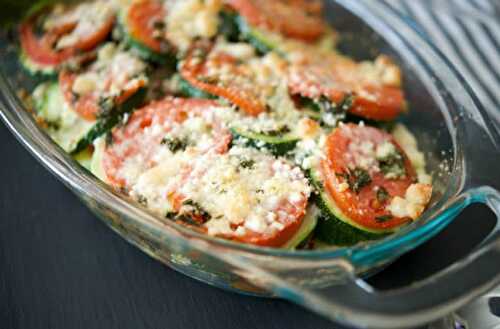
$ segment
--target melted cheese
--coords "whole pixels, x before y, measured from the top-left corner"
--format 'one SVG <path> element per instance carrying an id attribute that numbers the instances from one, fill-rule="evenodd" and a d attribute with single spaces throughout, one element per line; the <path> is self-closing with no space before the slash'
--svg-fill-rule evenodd
<path id="1" fill-rule="evenodd" d="M 66 11 L 65 5 L 59 5 L 55 7 L 51 14 L 44 23 L 44 29 L 49 30 L 71 24 L 76 23 L 75 27 L 70 33 L 66 34 L 59 39 L 56 45 L 56 49 L 61 49 L 74 46 L 83 39 L 87 38 L 94 33 L 111 19 L 116 14 L 116 9 L 112 2 L 110 1 L 99 0 L 80 4 L 71 9 Z"/>
<path id="2" fill-rule="evenodd" d="M 205 224 L 210 234 L 215 235 L 234 233 L 229 229 L 233 225 L 238 225 L 244 227 L 238 231 L 240 235 L 244 229 L 260 233 L 267 233 L 284 228 L 283 224 L 292 219 L 287 212 L 277 210 L 283 202 L 287 202 L 296 207 L 300 207 L 310 194 L 310 187 L 301 170 L 284 160 L 277 160 L 273 157 L 249 148 L 234 147 L 226 154 L 220 154 L 209 152 L 199 156 L 182 159 L 171 157 L 162 161 L 155 167 L 149 170 L 139 178 L 133 189 L 135 193 L 147 196 L 149 206 L 149 199 L 153 200 L 153 207 L 162 211 L 173 206 L 164 204 L 169 202 L 165 197 L 168 193 L 173 188 L 187 199 L 194 201 L 210 214 L 212 219 Z M 182 173 L 182 166 L 191 167 L 187 180 Z M 245 167 L 241 166 L 242 161 L 252 161 L 252 165 Z M 159 207 L 157 200 L 163 200 L 163 204 Z"/>
<path id="3" fill-rule="evenodd" d="M 432 186 L 427 184 L 416 183 L 409 186 L 405 194 L 405 198 L 397 197 L 399 196 L 393 198 L 387 208 L 391 213 L 394 217 L 404 218 L 408 217 L 414 220 L 418 218 L 422 213 L 429 202 L 432 194 Z"/>
<path id="4" fill-rule="evenodd" d="M 397 124 L 392 132 L 392 134 L 397 142 L 403 149 L 407 155 L 410 161 L 416 170 L 419 182 L 425 184 L 432 184 L 432 177 L 426 171 L 426 163 L 424 154 L 420 150 L 419 152 L 417 141 L 414 135 L 402 124 Z"/>
<path id="5" fill-rule="evenodd" d="M 192 41 L 197 37 L 208 38 L 214 37 L 217 33 L 219 21 L 218 15 L 222 5 L 222 1 L 218 0 L 168 0 L 164 3 L 167 8 L 166 27 L 167 25 L 166 37 L 181 51 L 186 51 L 189 47 Z"/>
<path id="6" fill-rule="evenodd" d="M 129 52 L 118 50 L 114 44 L 108 43 L 99 50 L 98 56 L 98 60 L 91 65 L 87 71 L 79 75 L 75 80 L 72 87 L 72 91 L 80 95 L 97 92 L 101 97 L 111 97 L 118 96 L 123 91 L 134 87 L 140 81 L 147 81 L 145 74 L 147 66 L 141 59 Z"/>

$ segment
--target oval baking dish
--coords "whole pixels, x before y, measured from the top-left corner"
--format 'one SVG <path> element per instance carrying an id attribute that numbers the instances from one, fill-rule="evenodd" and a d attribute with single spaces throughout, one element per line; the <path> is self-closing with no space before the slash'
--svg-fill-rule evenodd
<path id="1" fill-rule="evenodd" d="M 219 287 L 249 294 L 285 298 L 341 323 L 363 327 L 390 328 L 419 325 L 444 316 L 500 282 L 500 233 L 497 227 L 472 255 L 431 278 L 406 288 L 382 293 L 375 290 L 360 278 L 380 268 L 439 233 L 460 211 L 473 202 L 487 203 L 500 217 L 500 175 L 494 166 L 500 162 L 500 137 L 467 84 L 449 63 L 408 20 L 382 2 L 337 0 L 325 2 L 325 14 L 334 27 L 344 35 L 343 50 L 359 59 L 372 58 L 381 52 L 391 55 L 401 65 L 405 79 L 405 93 L 413 110 L 403 118 L 416 134 L 429 159 L 429 166 L 433 174 L 435 192 L 430 206 L 419 220 L 382 240 L 359 244 L 353 247 L 306 251 L 294 251 L 255 247 L 218 239 L 198 233 L 175 223 L 162 221 L 134 204 L 90 174 L 50 140 L 24 108 L 15 91 L 22 87 L 31 90 L 30 79 L 25 78 L 14 55 L 12 36 L 2 31 L 1 38 L 0 115 L 5 123 L 24 146 L 86 204 L 93 212 L 118 233 L 156 259 L 191 277 Z"/>

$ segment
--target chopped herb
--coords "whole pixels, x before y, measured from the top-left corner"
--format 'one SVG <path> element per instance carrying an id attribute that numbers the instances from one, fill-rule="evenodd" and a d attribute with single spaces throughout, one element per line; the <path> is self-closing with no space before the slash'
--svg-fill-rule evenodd
<path id="1" fill-rule="evenodd" d="M 217 84 L 218 80 L 219 79 L 215 76 L 201 76 L 197 78 L 198 80 L 198 81 L 209 84 Z"/>
<path id="2" fill-rule="evenodd" d="M 321 96 L 316 102 L 317 105 L 321 111 L 325 112 L 336 113 L 338 110 L 337 105 L 333 103 L 332 102 L 330 99 L 325 96 Z"/>
<path id="3" fill-rule="evenodd" d="M 142 195 L 138 195 L 137 200 L 138 203 L 144 206 L 147 206 L 148 204 L 148 202 L 147 198 Z"/>
<path id="4" fill-rule="evenodd" d="M 178 151 L 184 151 L 188 145 L 188 143 L 186 139 L 174 138 L 164 138 L 160 141 L 161 145 L 166 145 L 170 151 L 174 153 Z"/>
<path id="5" fill-rule="evenodd" d="M 372 182 L 372 180 L 368 172 L 362 168 L 356 167 L 355 169 L 351 171 L 350 175 L 351 177 L 349 185 L 354 192 L 357 193 L 364 187 L 368 185 Z"/>
<path id="6" fill-rule="evenodd" d="M 80 96 L 79 94 L 73 91 L 71 91 L 71 95 L 72 99 L 73 102 L 77 102 L 79 100 Z"/>
<path id="7" fill-rule="evenodd" d="M 247 159 L 249 160 L 242 160 L 239 165 L 241 168 L 248 169 L 253 169 L 254 165 L 255 165 L 255 161 L 251 159 Z"/>
<path id="8" fill-rule="evenodd" d="M 61 126 L 60 122 L 58 121 L 44 121 L 48 129 L 55 130 L 59 130 Z"/>
<path id="9" fill-rule="evenodd" d="M 261 132 L 264 134 L 268 136 L 278 137 L 290 132 L 291 131 L 289 127 L 286 125 L 284 125 L 278 128 L 278 129 Z"/>
<path id="10" fill-rule="evenodd" d="M 356 168 L 347 172 L 340 173 L 336 173 L 336 176 L 344 179 L 348 184 L 350 189 L 356 193 L 359 193 L 362 188 L 370 184 L 372 180 L 369 174 L 366 170 L 359 167 Z"/>
<path id="11" fill-rule="evenodd" d="M 354 96 L 351 94 L 350 94 L 346 96 L 340 105 L 340 109 L 344 112 L 348 111 L 352 106 L 354 102 Z"/>
<path id="12" fill-rule="evenodd" d="M 195 201 L 188 199 L 183 202 L 183 208 L 182 213 L 193 217 L 196 219 L 200 219 L 202 223 L 204 223 L 211 219 L 211 215 L 197 203 Z"/>
<path id="13" fill-rule="evenodd" d="M 200 226 L 200 223 L 190 216 L 188 215 L 183 214 L 179 214 L 175 212 L 167 212 L 165 216 L 165 218 L 173 221 L 179 221 L 185 223 L 189 225 L 196 226 Z"/>
<path id="14" fill-rule="evenodd" d="M 103 117 L 108 116 L 111 112 L 114 106 L 114 98 L 112 97 L 100 97 L 98 101 L 99 111 L 99 117 Z"/>
<path id="15" fill-rule="evenodd" d="M 404 163 L 404 159 L 402 155 L 399 151 L 396 151 L 383 158 L 379 158 L 379 166 L 381 170 L 387 178 L 392 178 L 396 179 L 398 178 L 402 178 L 406 176 L 406 171 Z"/>
<path id="16" fill-rule="evenodd" d="M 344 99 L 338 104 L 333 103 L 329 98 L 325 96 L 321 96 L 315 103 L 320 111 L 327 113 L 338 114 L 343 114 L 352 107 L 354 100 L 354 96 L 351 94 L 349 94 L 344 97 Z"/>
<path id="17" fill-rule="evenodd" d="M 376 194 L 377 201 L 380 203 L 383 203 L 388 200 L 390 195 L 384 187 L 380 186 L 377 191 Z"/>
<path id="18" fill-rule="evenodd" d="M 168 211 L 165 216 L 165 218 L 170 219 L 174 219 L 177 215 L 177 213 L 176 212 Z"/>
<path id="19" fill-rule="evenodd" d="M 206 50 L 202 48 L 195 48 L 192 53 L 192 57 L 195 58 L 199 59 L 200 61 L 204 61 L 206 58 L 208 54 L 207 50 Z"/>
<path id="20" fill-rule="evenodd" d="M 105 136 L 105 146 L 108 147 L 112 145 L 113 143 L 113 136 L 111 131 L 108 131 Z"/>
<path id="21" fill-rule="evenodd" d="M 153 29 L 158 30 L 164 30 L 166 26 L 165 22 L 162 20 L 155 20 L 153 23 Z"/>
<path id="22" fill-rule="evenodd" d="M 375 217 L 375 219 L 377 222 L 382 223 L 390 220 L 394 217 L 390 215 L 385 215 L 381 216 Z"/>

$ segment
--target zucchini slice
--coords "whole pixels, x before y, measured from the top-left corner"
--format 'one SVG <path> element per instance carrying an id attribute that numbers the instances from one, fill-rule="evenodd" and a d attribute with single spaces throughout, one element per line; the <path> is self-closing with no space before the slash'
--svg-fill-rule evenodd
<path id="1" fill-rule="evenodd" d="M 259 149 L 267 149 L 274 155 L 279 156 L 284 155 L 294 149 L 299 139 L 293 133 L 260 133 L 248 131 L 238 128 L 232 127 L 231 131 L 234 140 L 241 143 L 246 146 L 253 147 Z"/>
<path id="2" fill-rule="evenodd" d="M 150 37 L 156 32 L 160 34 L 164 25 L 162 20 L 165 13 L 162 8 L 162 2 L 154 0 L 146 0 L 133 3 L 120 11 L 118 20 L 119 24 L 119 30 L 123 35 L 123 40 L 129 47 L 135 51 L 138 56 L 145 60 L 156 63 L 167 65 L 172 68 L 175 67 L 176 57 L 172 47 L 169 45 L 167 40 L 161 40 Z M 132 31 L 139 29 L 139 28 L 145 32 L 140 34 L 144 39 L 144 41 L 134 37 Z M 130 18 L 131 11 L 138 11 L 134 18 Z M 135 19 L 135 22 L 131 22 L 130 19 Z"/>
<path id="3" fill-rule="evenodd" d="M 91 147 L 87 147 L 87 148 L 76 154 L 73 157 L 81 166 L 90 171 L 91 161 L 92 161 L 93 151 Z"/>
<path id="4" fill-rule="evenodd" d="M 257 49 L 260 53 L 264 54 L 271 51 L 278 49 L 278 43 L 271 36 L 271 32 L 265 32 L 250 26 L 242 16 L 236 15 L 234 18 L 237 25 L 239 29 L 241 37 L 247 41 Z"/>
<path id="5" fill-rule="evenodd" d="M 281 247 L 288 249 L 294 249 L 301 245 L 304 241 L 308 239 L 316 227 L 320 213 L 319 209 L 314 205 L 307 207 L 306 214 L 301 225 L 299 229 L 291 239 Z"/>
<path id="6" fill-rule="evenodd" d="M 182 78 L 180 78 L 178 84 L 179 89 L 181 94 L 186 97 L 191 98 L 216 99 L 217 97 L 199 89 L 193 86 L 186 80 Z"/>
<path id="7" fill-rule="evenodd" d="M 310 179 L 317 192 L 316 203 L 321 212 L 315 232 L 315 237 L 319 240 L 328 244 L 340 246 L 349 246 L 364 241 L 380 239 L 391 233 L 391 230 L 375 230 L 366 228 L 356 223 L 350 219 L 340 210 L 331 196 L 325 190 L 317 169 L 310 169 L 309 174 Z"/>
<path id="8" fill-rule="evenodd" d="M 86 149 L 94 140 L 108 131 L 122 120 L 124 114 L 131 111 L 143 101 L 146 91 L 144 88 L 140 90 L 121 105 L 110 111 L 111 115 L 106 116 L 92 122 L 83 119 L 67 105 L 57 82 L 52 82 L 43 84 L 37 87 L 33 94 L 35 105 L 36 115 L 46 126 L 46 130 L 53 140 L 67 152 L 73 155 L 75 155 Z"/>
<path id="9" fill-rule="evenodd" d="M 52 79 L 57 77 L 58 72 L 56 66 L 41 66 L 40 64 L 34 63 L 22 50 L 19 55 L 19 61 L 24 69 L 30 76 L 35 77 L 40 77 Z"/>
<path id="10" fill-rule="evenodd" d="M 104 153 L 106 143 L 104 137 L 100 137 L 94 141 L 94 150 L 90 164 L 90 170 L 92 174 L 93 174 L 103 182 L 107 183 L 106 175 L 102 166 L 102 161 Z"/>

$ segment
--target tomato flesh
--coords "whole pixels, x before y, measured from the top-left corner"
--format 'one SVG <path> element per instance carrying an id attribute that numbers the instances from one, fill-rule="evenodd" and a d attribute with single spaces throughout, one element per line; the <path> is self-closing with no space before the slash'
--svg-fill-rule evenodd
<path id="1" fill-rule="evenodd" d="M 272 230 L 268 232 L 257 232 L 243 226 L 245 224 L 235 225 L 231 225 L 234 233 L 228 234 L 223 234 L 217 235 L 223 238 L 249 244 L 267 247 L 279 247 L 283 245 L 292 238 L 300 228 L 307 207 L 308 199 L 306 195 L 302 195 L 300 199 L 293 202 L 286 199 L 279 202 L 275 209 L 271 210 L 276 214 L 281 213 L 287 213 L 286 218 L 278 218 L 278 222 L 284 227 L 280 230 Z M 180 211 L 184 202 L 188 198 L 174 191 L 168 197 L 175 211 Z M 200 176 L 193 176 L 189 169 L 186 170 L 183 182 L 187 182 L 194 179 L 200 179 Z M 198 224 L 197 229 L 206 233 L 207 229 L 201 225 L 203 224 L 203 218 L 193 218 Z M 245 233 L 241 235 L 235 232 L 239 225 L 245 228 Z"/>
<path id="2" fill-rule="evenodd" d="M 101 107 L 99 103 L 101 99 L 99 92 L 92 92 L 81 95 L 76 95 L 73 91 L 73 86 L 78 76 L 78 74 L 63 70 L 59 75 L 59 84 L 66 102 L 71 105 L 71 107 L 79 116 L 88 121 L 95 121 L 101 112 Z M 120 94 L 113 99 L 113 105 L 116 106 L 122 104 L 133 95 L 145 86 L 145 81 L 141 79 L 133 81 L 135 83 L 128 84 L 126 88 L 122 90 Z"/>
<path id="3" fill-rule="evenodd" d="M 294 236 L 300 228 L 306 211 L 307 203 L 307 198 L 304 197 L 300 204 L 294 205 L 288 202 L 284 202 L 276 209 L 276 213 L 282 211 L 287 213 L 292 219 L 284 223 L 285 227 L 281 231 L 266 235 L 250 231 L 248 231 L 244 236 L 235 236 L 233 239 L 240 242 L 267 247 L 278 247 L 282 246 Z"/>
<path id="4" fill-rule="evenodd" d="M 279 32 L 288 37 L 294 38 L 310 42 L 317 40 L 326 30 L 325 23 L 321 17 L 322 11 L 322 7 L 320 1 L 294 0 L 275 0 L 271 1 L 267 0 L 228 0 L 228 4 L 236 10 L 252 26 L 261 27 L 270 30 Z"/>
<path id="5" fill-rule="evenodd" d="M 152 103 L 141 109 L 137 110 L 133 113 L 125 126 L 113 130 L 112 135 L 112 145 L 106 148 L 103 163 L 104 170 L 110 183 L 118 187 L 126 187 L 126 181 L 119 175 L 119 171 L 124 165 L 126 159 L 139 154 L 148 169 L 154 165 L 153 157 L 156 149 L 153 147 L 140 147 L 140 140 L 144 138 L 144 130 L 154 124 L 158 124 L 162 125 L 168 122 L 175 122 L 180 123 L 188 118 L 188 113 L 199 113 L 215 106 L 220 106 L 215 102 L 210 100 L 192 99 L 182 99 L 166 98 L 166 99 Z M 216 145 L 212 146 L 216 151 L 222 153 L 226 152 L 232 137 L 229 132 L 219 127 L 215 127 L 218 136 Z M 149 145 L 159 145 L 162 137 L 159 134 L 158 140 L 147 141 Z M 168 125 L 165 125 L 165 134 L 169 131 Z M 126 142 L 128 142 L 125 148 L 120 145 Z"/>
<path id="6" fill-rule="evenodd" d="M 166 15 L 166 12 L 162 2 L 155 0 L 144 0 L 140 1 L 135 1 L 130 7 L 127 13 L 127 23 L 128 31 L 132 38 L 143 44 L 152 50 L 159 53 L 162 52 L 162 46 L 161 37 L 154 37 L 158 30 L 157 29 L 157 25 L 163 23 L 163 20 Z"/>
<path id="7" fill-rule="evenodd" d="M 82 52 L 91 50 L 94 48 L 107 37 L 114 25 L 115 18 L 113 15 L 87 35 L 79 38 L 73 46 L 60 49 L 54 49 L 58 40 L 65 35 L 72 32 L 76 27 L 79 22 L 67 22 L 61 25 L 46 31 L 40 36 L 35 32 L 38 20 L 47 10 L 43 9 L 39 12 L 34 14 L 21 24 L 19 29 L 21 46 L 26 56 L 34 63 L 38 65 L 51 67 L 59 65 Z"/>
<path id="8" fill-rule="evenodd" d="M 335 104 L 339 104 L 348 96 L 352 96 L 353 102 L 347 111 L 362 118 L 380 121 L 392 121 L 405 109 L 405 101 L 403 92 L 401 88 L 377 83 L 365 77 L 363 67 L 348 59 L 333 55 L 317 58 L 313 55 L 309 56 L 304 56 L 314 59 L 292 64 L 290 68 L 288 78 L 290 93 L 313 99 L 318 99 L 325 97 Z"/>
<path id="9" fill-rule="evenodd" d="M 416 179 L 416 173 L 405 153 L 390 134 L 376 128 L 351 124 L 346 124 L 338 128 L 328 136 L 326 150 L 327 159 L 321 162 L 321 170 L 325 183 L 325 187 L 343 213 L 352 220 L 364 227 L 372 229 L 390 229 L 395 228 L 409 221 L 409 218 L 397 218 L 392 216 L 386 207 L 394 196 L 404 197 L 407 189 Z M 367 145 L 368 141 L 374 148 L 386 142 L 391 143 L 403 158 L 404 168 L 406 174 L 402 177 L 394 178 L 389 178 L 380 170 L 375 167 L 367 169 L 371 178 L 371 182 L 356 192 L 350 188 L 342 188 L 342 184 L 347 184 L 346 173 L 352 170 L 357 158 L 362 159 L 367 158 L 358 145 Z M 385 189 L 387 194 L 384 202 L 380 202 L 377 197 L 377 191 L 381 188 Z"/>
<path id="10" fill-rule="evenodd" d="M 244 64 L 240 64 L 237 59 L 228 54 L 221 52 L 211 53 L 212 47 L 212 43 L 202 42 L 198 42 L 190 51 L 180 70 L 181 76 L 193 86 L 210 94 L 224 98 L 236 105 L 248 115 L 255 116 L 266 111 L 266 106 L 265 102 L 261 100 L 261 93 L 256 83 L 245 74 Z M 208 75 L 213 68 L 218 69 L 225 68 L 230 73 L 222 73 L 214 75 Z M 203 78 L 209 78 L 214 80 L 205 79 Z"/>

